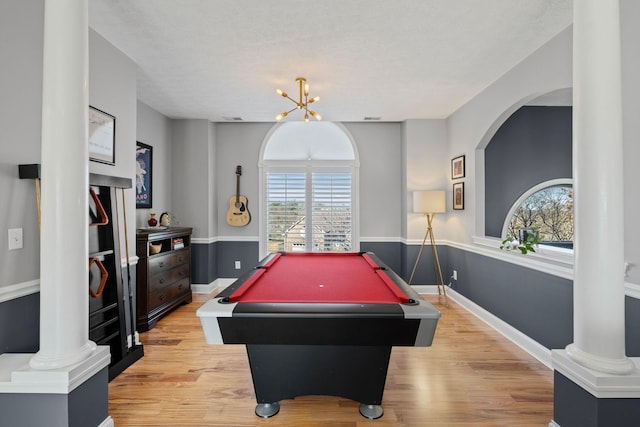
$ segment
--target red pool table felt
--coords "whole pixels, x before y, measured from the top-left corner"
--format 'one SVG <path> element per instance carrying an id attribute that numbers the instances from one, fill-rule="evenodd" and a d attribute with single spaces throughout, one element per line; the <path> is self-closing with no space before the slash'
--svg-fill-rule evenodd
<path id="1" fill-rule="evenodd" d="M 254 274 L 229 297 L 230 302 L 257 303 L 334 303 L 357 304 L 390 304 L 407 303 L 409 299 L 387 274 L 365 253 L 348 252 L 342 253 L 278 253 L 261 268 L 256 269 Z"/>

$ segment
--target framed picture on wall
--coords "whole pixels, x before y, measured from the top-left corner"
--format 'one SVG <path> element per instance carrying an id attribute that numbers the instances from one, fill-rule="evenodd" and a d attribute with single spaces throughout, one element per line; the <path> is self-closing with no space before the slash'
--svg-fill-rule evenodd
<path id="1" fill-rule="evenodd" d="M 111 165 L 115 165 L 115 117 L 107 113 L 90 106 L 89 107 L 89 160 Z"/>
<path id="2" fill-rule="evenodd" d="M 453 183 L 453 210 L 464 210 L 464 182 Z"/>
<path id="3" fill-rule="evenodd" d="M 452 179 L 457 179 L 465 177 L 465 157 L 466 156 L 462 155 L 452 159 L 451 164 L 451 173 Z"/>
<path id="4" fill-rule="evenodd" d="M 153 150 L 151 146 L 137 141 L 136 146 L 136 208 L 152 208 L 152 150 Z"/>

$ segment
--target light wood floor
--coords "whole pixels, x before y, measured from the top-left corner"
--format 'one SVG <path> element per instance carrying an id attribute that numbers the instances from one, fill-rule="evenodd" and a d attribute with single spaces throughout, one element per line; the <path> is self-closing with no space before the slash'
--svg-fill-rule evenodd
<path id="1" fill-rule="evenodd" d="M 346 427 L 435 426 L 506 426 L 510 427 L 547 426 L 553 415 L 553 372 L 487 326 L 451 300 L 448 308 L 438 302 L 436 295 L 426 297 L 442 311 L 432 348 L 398 347 L 393 348 L 383 400 L 384 416 L 376 421 L 367 420 L 358 413 L 358 402 L 328 396 L 311 396 L 282 401 L 280 413 L 268 420 L 254 416 L 255 398 L 244 345 L 207 345 L 195 311 L 212 295 L 194 295 L 194 302 L 181 307 L 160 321 L 154 329 L 141 335 L 145 356 L 109 384 L 109 412 L 117 427 L 134 426 L 208 426 Z"/>

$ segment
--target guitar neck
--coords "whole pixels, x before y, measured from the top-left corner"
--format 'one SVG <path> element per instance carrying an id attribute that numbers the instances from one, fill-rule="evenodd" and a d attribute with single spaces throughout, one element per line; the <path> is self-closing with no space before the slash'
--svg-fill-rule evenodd
<path id="1" fill-rule="evenodd" d="M 240 176 L 241 175 L 237 174 L 236 195 L 236 203 L 239 203 L 240 191 Z"/>

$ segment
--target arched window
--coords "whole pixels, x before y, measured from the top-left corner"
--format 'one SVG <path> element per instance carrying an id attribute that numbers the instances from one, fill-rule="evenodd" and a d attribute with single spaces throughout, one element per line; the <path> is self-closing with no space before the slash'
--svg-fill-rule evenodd
<path id="1" fill-rule="evenodd" d="M 275 126 L 263 144 L 261 159 L 261 212 L 265 212 L 261 220 L 261 254 L 276 251 L 353 251 L 359 248 L 357 232 L 357 176 L 358 164 L 356 147 L 347 131 L 338 124 L 327 122 L 288 122 Z"/>
<path id="2" fill-rule="evenodd" d="M 526 192 L 515 202 L 506 218 L 502 234 L 503 239 L 509 236 L 517 238 L 520 229 L 533 229 L 538 232 L 542 240 L 541 245 L 545 245 L 572 249 L 574 232 L 573 197 L 573 189 L 571 180 L 563 179 L 544 182 Z"/>

